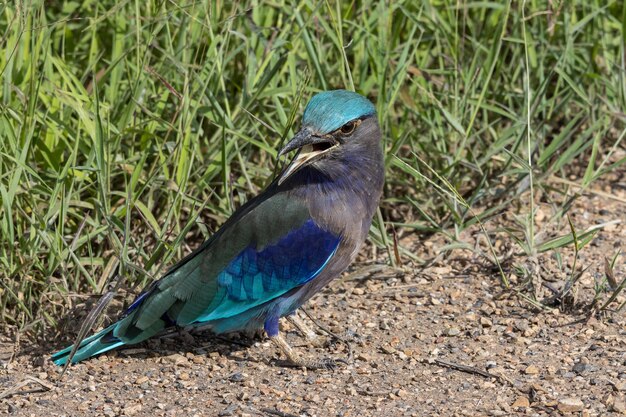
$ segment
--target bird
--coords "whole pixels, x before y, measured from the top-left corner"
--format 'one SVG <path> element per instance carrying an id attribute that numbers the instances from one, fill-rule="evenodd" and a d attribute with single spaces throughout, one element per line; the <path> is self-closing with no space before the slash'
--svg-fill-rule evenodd
<path id="1" fill-rule="evenodd" d="M 206 241 L 144 289 L 114 323 L 81 342 L 70 362 L 75 363 L 119 347 L 139 343 L 170 327 L 203 327 L 218 335 L 231 332 L 264 332 L 292 365 L 316 369 L 328 366 L 328 361 L 306 360 L 289 345 L 279 330 L 279 319 L 293 316 L 297 309 L 344 271 L 355 258 L 366 238 L 383 192 L 384 180 L 384 159 L 377 113 L 371 101 L 356 92 L 342 90 L 317 92 L 308 102 L 302 117 L 301 128 L 278 153 L 279 158 L 297 150 L 291 161 L 262 192 L 243 205 Z M 51 355 L 56 365 L 66 365 L 73 345 Z"/>

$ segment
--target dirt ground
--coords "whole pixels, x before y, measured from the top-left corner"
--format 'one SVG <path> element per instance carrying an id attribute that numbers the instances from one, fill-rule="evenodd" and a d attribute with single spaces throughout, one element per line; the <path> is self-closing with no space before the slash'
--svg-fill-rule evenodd
<path id="1" fill-rule="evenodd" d="M 279 355 L 267 340 L 231 336 L 219 339 L 207 334 L 176 333 L 72 366 L 61 381 L 56 381 L 59 370 L 46 357 L 56 346 L 24 346 L 9 360 L 15 342 L 6 337 L 0 344 L 5 353 L 0 372 L 0 414 L 19 416 L 318 416 L 527 415 L 569 415 L 592 416 L 626 415 L 626 312 L 585 315 L 596 292 L 594 288 L 605 276 L 605 259 L 623 248 L 626 235 L 626 174 L 620 172 L 603 184 L 589 190 L 575 202 L 568 214 L 579 230 L 605 223 L 593 241 L 581 250 L 577 264 L 586 271 L 562 305 L 540 311 L 524 298 L 533 291 L 541 301 L 563 286 L 575 256 L 572 247 L 561 250 L 562 268 L 551 251 L 531 259 L 521 254 L 509 256 L 502 267 L 521 295 L 502 291 L 496 268 L 473 250 L 453 250 L 425 269 L 414 269 L 407 260 L 402 270 L 383 267 L 383 253 L 373 264 L 371 248 L 365 250 L 353 268 L 305 306 L 315 320 L 349 342 L 354 359 L 334 370 L 311 371 L 282 367 Z M 323 348 L 310 347 L 287 321 L 282 328 L 291 343 L 307 356 L 348 358 L 348 347 L 340 341 Z M 555 207 L 546 196 L 538 196 L 537 230 L 546 238 L 569 232 L 567 221 L 549 222 Z M 448 243 L 440 235 L 419 241 L 407 234 L 400 242 L 424 259 L 435 258 L 439 248 Z M 512 267 L 523 266 L 533 272 L 534 290 L 526 290 Z M 464 232 L 460 239 L 480 249 L 485 243 L 478 228 Z M 497 253 L 520 251 L 503 233 L 496 240 Z M 626 275 L 626 256 L 620 255 L 613 271 L 618 284 Z M 488 225 L 488 229 L 512 221 L 515 206 Z M 615 308 L 626 299 L 622 294 L 611 307 Z M 601 305 L 611 294 L 599 293 Z"/>

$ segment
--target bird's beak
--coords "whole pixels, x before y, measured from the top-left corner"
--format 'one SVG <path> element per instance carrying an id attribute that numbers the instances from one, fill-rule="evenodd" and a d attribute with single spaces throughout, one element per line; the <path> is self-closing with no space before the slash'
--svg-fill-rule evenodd
<path id="1" fill-rule="evenodd" d="M 281 176 L 278 183 L 279 185 L 304 165 L 311 162 L 338 145 L 338 143 L 331 135 L 323 136 L 315 135 L 309 128 L 305 127 L 300 130 L 281 150 L 278 155 L 280 157 L 293 150 L 299 149 L 299 151 L 294 159 Z"/>

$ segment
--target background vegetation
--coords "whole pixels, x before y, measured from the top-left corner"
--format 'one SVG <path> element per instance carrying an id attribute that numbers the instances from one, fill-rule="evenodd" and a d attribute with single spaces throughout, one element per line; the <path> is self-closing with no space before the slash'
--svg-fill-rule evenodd
<path id="1" fill-rule="evenodd" d="M 55 1 L 27 0 L 0 3 L 0 321 L 14 329 L 37 329 L 52 325 L 84 294 L 100 294 L 117 270 L 133 284 L 144 284 L 214 231 L 239 205 L 267 184 L 281 164 L 276 157 L 280 143 L 296 131 L 304 104 L 315 91 L 337 88 L 353 89 L 371 98 L 377 107 L 386 151 L 387 181 L 382 210 L 371 233 L 378 247 L 390 249 L 394 231 L 446 232 L 453 243 L 457 233 L 480 219 L 484 222 L 518 199 L 522 215 L 513 233 L 528 256 L 572 242 L 539 240 L 531 220 L 534 210 L 532 195 L 555 178 L 571 181 L 584 189 L 609 170 L 623 169 L 623 162 L 610 156 L 624 146 L 626 95 L 625 56 L 626 4 L 618 1 L 379 1 L 159 1 Z M 402 260 L 420 263 L 409 250 L 400 249 Z"/>

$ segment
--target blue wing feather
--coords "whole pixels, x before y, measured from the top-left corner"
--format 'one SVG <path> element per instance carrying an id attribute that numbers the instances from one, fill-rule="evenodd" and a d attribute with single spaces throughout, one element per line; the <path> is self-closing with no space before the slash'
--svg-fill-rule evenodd
<path id="1" fill-rule="evenodd" d="M 212 303 L 210 310 L 203 313 L 194 322 L 200 323 L 232 316 L 271 300 L 309 281 L 317 276 L 335 253 L 341 238 L 319 227 L 313 220 L 308 220 L 303 225 L 289 233 L 275 243 L 260 249 L 251 244 L 237 255 L 217 277 L 219 303 Z"/>

